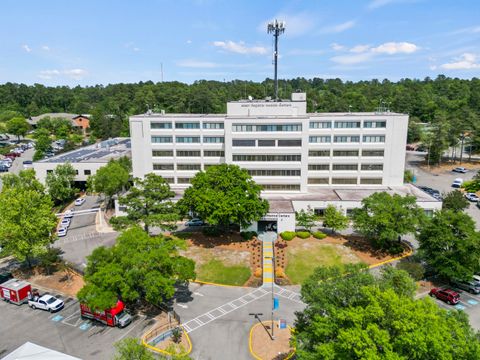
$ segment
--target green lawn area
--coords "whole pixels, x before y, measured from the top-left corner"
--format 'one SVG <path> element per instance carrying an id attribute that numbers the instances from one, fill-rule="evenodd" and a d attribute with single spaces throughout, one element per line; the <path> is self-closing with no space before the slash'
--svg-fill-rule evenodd
<path id="1" fill-rule="evenodd" d="M 325 266 L 329 266 L 341 264 L 347 262 L 355 262 L 351 257 L 347 261 L 346 257 L 339 248 L 334 245 L 317 242 L 304 247 L 300 246 L 291 247 L 287 248 L 287 256 L 288 262 L 285 270 L 288 277 L 293 284 L 302 284 L 306 278 L 312 274 L 315 268 L 322 265 Z"/>
<path id="2" fill-rule="evenodd" d="M 251 272 L 249 268 L 245 266 L 239 265 L 226 266 L 222 261 L 216 259 L 212 259 L 201 265 L 197 265 L 196 271 L 197 273 L 197 279 L 200 281 L 210 282 L 228 285 L 232 285 L 241 286 L 249 279 Z"/>

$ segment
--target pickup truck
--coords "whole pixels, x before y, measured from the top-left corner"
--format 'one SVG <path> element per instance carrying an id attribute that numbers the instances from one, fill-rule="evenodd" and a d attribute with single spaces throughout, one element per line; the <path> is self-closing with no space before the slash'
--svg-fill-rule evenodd
<path id="1" fill-rule="evenodd" d="M 64 307 L 64 302 L 61 300 L 53 296 L 47 294 L 40 297 L 35 295 L 32 299 L 28 301 L 28 305 L 33 309 L 40 309 L 52 312 L 60 310 Z"/>

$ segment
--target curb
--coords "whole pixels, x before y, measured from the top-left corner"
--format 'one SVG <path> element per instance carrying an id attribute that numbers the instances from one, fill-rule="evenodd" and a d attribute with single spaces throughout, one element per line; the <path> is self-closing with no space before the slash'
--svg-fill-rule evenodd
<path id="1" fill-rule="evenodd" d="M 141 341 L 142 341 L 142 345 L 155 352 L 169 356 L 185 356 L 191 353 L 192 349 L 192 343 L 189 336 L 188 335 L 181 324 L 180 326 L 186 338 L 189 345 L 189 347 L 187 351 L 180 354 L 176 354 L 168 352 L 164 350 L 159 349 L 146 343 L 144 339 L 145 339 L 146 335 L 150 333 L 153 329 L 153 328 L 143 335 Z"/>
<path id="2" fill-rule="evenodd" d="M 251 327 L 249 334 L 249 350 L 254 359 L 259 360 L 266 360 L 261 358 L 256 354 L 255 354 L 252 348 L 252 337 L 254 328 L 261 325 L 259 322 Z M 286 360 L 291 359 L 295 354 L 296 353 L 296 349 L 297 348 L 293 347 L 293 351 L 284 359 Z M 293 329 L 289 326 L 287 324 L 287 326 L 291 333 L 293 332 Z"/>
<path id="3" fill-rule="evenodd" d="M 208 282 L 197 280 L 191 280 L 191 282 L 196 283 L 202 285 L 209 285 L 222 287 L 241 288 L 250 288 L 254 289 L 255 287 L 246 286 L 232 285 L 222 284 L 210 282 Z"/>
<path id="4" fill-rule="evenodd" d="M 393 258 L 376 264 L 370 265 L 368 268 L 370 269 L 378 267 L 389 263 L 395 261 L 411 256 L 413 253 L 413 249 L 408 244 L 404 243 L 404 244 L 408 249 L 407 253 L 398 257 Z"/>

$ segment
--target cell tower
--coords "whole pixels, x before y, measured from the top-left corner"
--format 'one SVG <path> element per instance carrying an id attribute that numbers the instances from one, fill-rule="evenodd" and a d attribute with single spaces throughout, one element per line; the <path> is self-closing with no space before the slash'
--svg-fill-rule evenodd
<path id="1" fill-rule="evenodd" d="M 277 21 L 276 19 L 268 24 L 267 30 L 268 34 L 273 33 L 275 45 L 274 43 L 274 95 L 275 101 L 278 101 L 278 78 L 277 74 L 278 62 L 278 39 L 279 35 L 285 31 L 285 22 L 281 21 Z"/>

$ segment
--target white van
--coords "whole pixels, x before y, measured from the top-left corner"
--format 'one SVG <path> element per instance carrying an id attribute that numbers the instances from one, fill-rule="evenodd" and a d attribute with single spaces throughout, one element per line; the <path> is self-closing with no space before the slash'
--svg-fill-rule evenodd
<path id="1" fill-rule="evenodd" d="M 462 185 L 464 181 L 462 178 L 456 178 L 453 182 L 451 186 L 454 188 L 460 188 Z"/>

